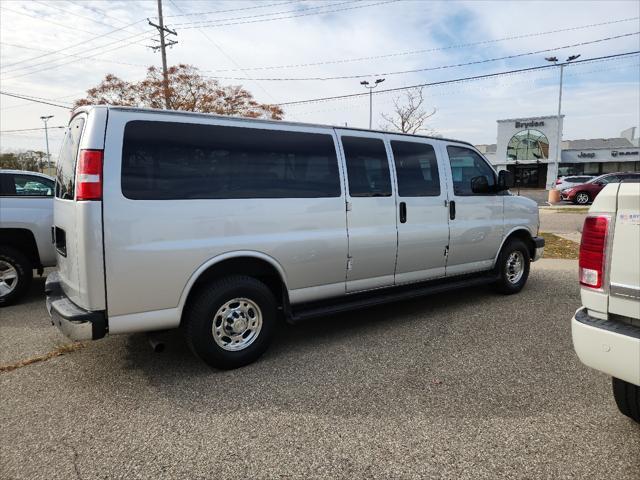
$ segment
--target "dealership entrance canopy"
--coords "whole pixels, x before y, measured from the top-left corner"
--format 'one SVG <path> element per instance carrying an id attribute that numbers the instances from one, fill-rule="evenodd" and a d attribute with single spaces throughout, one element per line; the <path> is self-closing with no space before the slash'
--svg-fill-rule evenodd
<path id="1" fill-rule="evenodd" d="M 637 127 L 632 127 L 620 133 L 620 137 L 573 140 L 565 140 L 560 143 L 560 164 L 556 173 L 556 157 L 558 149 L 558 131 L 561 139 L 564 116 L 546 116 L 525 118 L 498 120 L 497 143 L 493 144 L 476 146 L 497 169 L 510 169 L 515 175 L 517 184 L 523 187 L 536 188 L 552 188 L 558 176 L 577 175 L 597 175 L 605 173 L 623 171 L 640 171 L 640 151 L 638 147 Z"/>

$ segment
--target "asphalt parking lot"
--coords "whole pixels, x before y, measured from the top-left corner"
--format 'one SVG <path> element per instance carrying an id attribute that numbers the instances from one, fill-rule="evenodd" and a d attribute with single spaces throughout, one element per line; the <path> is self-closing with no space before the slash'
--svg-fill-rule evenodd
<path id="1" fill-rule="evenodd" d="M 273 346 L 259 362 L 232 372 L 213 371 L 192 356 L 178 333 L 164 334 L 168 345 L 164 353 L 152 353 L 144 335 L 115 336 L 89 344 L 82 350 L 0 374 L 0 479 L 31 479 L 182 478 L 186 479 L 267 478 L 637 478 L 640 467 L 640 427 L 617 412 L 606 376 L 581 365 L 572 349 L 569 319 L 579 303 L 575 261 L 544 260 L 534 265 L 526 290 L 514 297 L 499 296 L 486 289 L 465 290 L 317 320 L 296 327 L 282 325 Z M 49 351 L 67 341 L 49 324 L 41 294 L 43 281 L 38 279 L 25 303 L 0 310 L 0 364 L 4 365 Z"/>

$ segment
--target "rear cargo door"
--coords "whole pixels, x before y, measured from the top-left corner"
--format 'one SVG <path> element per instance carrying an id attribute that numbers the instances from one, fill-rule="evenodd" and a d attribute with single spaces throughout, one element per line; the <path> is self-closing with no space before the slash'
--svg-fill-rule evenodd
<path id="1" fill-rule="evenodd" d="M 100 150 L 104 148 L 104 133 L 107 109 L 96 109 L 89 114 L 81 113 L 72 118 L 65 135 L 58 160 L 54 204 L 54 238 L 58 270 L 63 290 L 72 302 L 85 309 L 93 311 L 105 310 L 104 269 L 102 250 L 102 201 L 76 201 L 77 163 L 80 151 L 84 149 Z"/>
<path id="2" fill-rule="evenodd" d="M 610 290 L 609 305 L 609 313 L 639 319 L 640 315 L 640 273 L 638 267 L 640 263 L 640 204 L 640 183 L 622 183 L 619 188 L 618 195 L 618 204 L 615 221 L 615 228 L 609 233 L 614 235 L 611 244 Z"/>

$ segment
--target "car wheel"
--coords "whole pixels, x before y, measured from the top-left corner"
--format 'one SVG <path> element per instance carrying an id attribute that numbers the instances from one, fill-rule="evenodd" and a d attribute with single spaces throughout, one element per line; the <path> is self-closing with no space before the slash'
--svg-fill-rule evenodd
<path id="1" fill-rule="evenodd" d="M 199 289 L 194 299 L 189 303 L 184 320 L 184 329 L 187 342 L 193 353 L 210 365 L 219 369 L 234 369 L 248 364 L 259 358 L 267 348 L 271 340 L 275 326 L 277 310 L 276 300 L 267 286 L 252 277 L 240 276 L 232 276 L 207 284 Z"/>
<path id="2" fill-rule="evenodd" d="M 574 203 L 577 204 L 581 205 L 585 205 L 591 202 L 591 198 L 588 192 L 579 192 L 575 195 L 574 199 Z"/>
<path id="3" fill-rule="evenodd" d="M 507 242 L 503 247 L 498 258 L 496 266 L 496 270 L 499 275 L 499 279 L 495 283 L 496 290 L 504 294 L 511 294 L 518 293 L 524 286 L 528 277 L 530 266 L 530 254 L 528 249 L 524 242 L 518 239 L 514 239 Z"/>
<path id="4" fill-rule="evenodd" d="M 33 268 L 29 260 L 19 251 L 11 247 L 4 246 L 0 246 L 0 306 L 6 306 L 12 304 L 22 295 L 26 292 L 32 280 L 33 272 Z"/>
<path id="5" fill-rule="evenodd" d="M 616 378 L 612 378 L 612 387 L 615 400 L 619 410 L 623 414 L 640 423 L 640 387 Z"/>

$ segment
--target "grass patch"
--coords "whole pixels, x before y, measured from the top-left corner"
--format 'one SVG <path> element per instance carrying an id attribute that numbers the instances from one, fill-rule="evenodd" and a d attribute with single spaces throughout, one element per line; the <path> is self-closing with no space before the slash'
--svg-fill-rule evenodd
<path id="1" fill-rule="evenodd" d="M 542 258 L 559 259 L 578 259 L 579 251 L 579 244 L 570 240 L 565 239 L 551 233 L 539 233 L 545 240 L 544 254 Z"/>
<path id="2" fill-rule="evenodd" d="M 0 365 L 0 373 L 8 372 L 16 369 L 36 363 L 46 361 L 56 357 L 64 355 L 81 349 L 85 347 L 86 343 L 74 342 L 76 343 L 65 344 L 58 347 L 51 351 L 44 354 L 20 360 L 14 363 L 5 365 Z"/>

